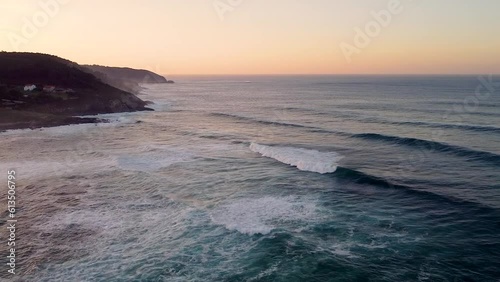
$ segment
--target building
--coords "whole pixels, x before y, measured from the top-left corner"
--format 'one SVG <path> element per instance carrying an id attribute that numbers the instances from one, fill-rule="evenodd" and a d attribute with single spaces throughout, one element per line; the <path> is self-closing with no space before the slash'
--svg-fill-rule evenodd
<path id="1" fill-rule="evenodd" d="M 24 91 L 26 91 L 30 92 L 36 89 L 36 85 L 32 84 L 29 84 L 24 86 Z"/>

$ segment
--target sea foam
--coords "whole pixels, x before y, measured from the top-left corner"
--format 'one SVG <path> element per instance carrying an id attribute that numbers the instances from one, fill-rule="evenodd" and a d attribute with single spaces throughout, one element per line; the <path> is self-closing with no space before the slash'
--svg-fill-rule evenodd
<path id="1" fill-rule="evenodd" d="M 315 172 L 322 174 L 335 172 L 338 165 L 338 161 L 343 157 L 334 152 L 321 152 L 314 150 L 305 149 L 299 148 L 270 146 L 262 145 L 255 143 L 251 143 L 250 148 L 253 152 L 259 153 L 263 156 L 272 158 L 286 164 L 297 167 L 299 170 Z"/>
<path id="2" fill-rule="evenodd" d="M 117 160 L 118 164 L 122 169 L 126 170 L 148 172 L 153 172 L 170 166 L 177 163 L 188 162 L 194 159 L 194 156 L 186 152 L 174 150 L 166 150 L 159 152 L 151 152 L 135 154 L 126 154 L 118 156 Z"/>
<path id="3" fill-rule="evenodd" d="M 310 221 L 317 218 L 317 208 L 314 202 L 291 196 L 283 197 L 276 197 L 268 196 L 266 197 L 251 199 L 240 199 L 217 208 L 211 213 L 211 219 L 216 224 L 223 225 L 230 230 L 235 230 L 241 233 L 250 235 L 259 234 L 268 234 L 274 229 L 281 227 L 289 223 L 297 221 Z"/>

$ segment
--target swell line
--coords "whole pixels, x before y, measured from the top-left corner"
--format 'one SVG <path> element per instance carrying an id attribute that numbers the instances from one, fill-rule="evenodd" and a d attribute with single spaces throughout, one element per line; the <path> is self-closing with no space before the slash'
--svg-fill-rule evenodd
<path id="1" fill-rule="evenodd" d="M 302 128 L 318 129 L 320 128 L 297 124 L 280 122 L 270 121 L 257 119 L 255 118 L 247 117 L 236 115 L 221 113 L 211 113 L 212 116 L 225 117 L 237 119 L 239 120 L 253 122 L 268 125 L 274 125 L 291 127 Z"/>
<path id="2" fill-rule="evenodd" d="M 428 127 L 436 128 L 455 129 L 460 129 L 479 132 L 485 132 L 500 133 L 500 128 L 492 126 L 473 125 L 463 124 L 456 124 L 436 123 L 428 122 L 406 121 L 399 121 L 401 122 L 393 121 L 387 122 L 391 124 L 406 125 L 412 125 Z"/>
<path id="3" fill-rule="evenodd" d="M 493 153 L 484 151 L 476 150 L 470 148 L 434 141 L 408 137 L 402 137 L 387 135 L 376 133 L 352 133 L 340 131 L 330 130 L 322 128 L 297 124 L 269 121 L 236 115 L 220 113 L 213 113 L 210 115 L 232 118 L 248 122 L 252 122 L 261 124 L 282 126 L 300 128 L 308 130 L 310 132 L 316 133 L 335 134 L 341 136 L 371 141 L 377 141 L 390 143 L 402 146 L 406 146 L 411 148 L 424 149 L 428 151 L 435 152 L 445 153 L 467 158 L 471 160 L 492 163 L 496 165 L 500 165 L 500 155 Z"/>
<path id="4" fill-rule="evenodd" d="M 352 169 L 340 166 L 339 166 L 335 172 L 330 174 L 332 176 L 337 178 L 344 179 L 360 184 L 366 184 L 384 188 L 395 189 L 399 189 L 411 194 L 432 199 L 436 199 L 455 205 L 460 205 L 462 208 L 467 206 L 489 212 L 495 210 L 494 208 L 480 203 L 454 197 L 455 196 L 447 196 L 421 189 L 420 189 L 406 185 L 392 183 L 392 182 L 384 178 L 371 175 Z"/>
<path id="5" fill-rule="evenodd" d="M 353 134 L 352 137 L 361 139 L 378 141 L 389 142 L 399 145 L 409 146 L 415 148 L 422 148 L 431 151 L 435 151 L 454 154 L 461 157 L 466 157 L 475 160 L 493 162 L 491 163 L 500 164 L 500 155 L 488 152 L 476 150 L 464 147 L 433 141 L 415 138 L 393 136 L 374 133 L 362 133 L 360 134 Z"/>
<path id="6" fill-rule="evenodd" d="M 485 125 L 463 124 L 443 123 L 437 122 L 415 121 L 410 120 L 406 121 L 396 121 L 388 119 L 384 119 L 376 116 L 366 116 L 361 113 L 357 114 L 353 112 L 339 111 L 329 112 L 325 112 L 309 109 L 292 107 L 284 108 L 286 110 L 315 115 L 335 117 L 340 117 L 346 119 L 367 123 L 381 124 L 398 125 L 407 125 L 431 128 L 450 129 L 454 129 L 465 130 L 484 133 L 485 132 L 500 133 L 500 127 Z"/>

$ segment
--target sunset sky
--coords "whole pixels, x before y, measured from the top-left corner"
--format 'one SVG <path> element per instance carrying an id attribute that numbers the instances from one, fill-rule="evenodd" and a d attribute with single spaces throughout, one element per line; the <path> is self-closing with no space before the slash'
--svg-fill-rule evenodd
<path id="1" fill-rule="evenodd" d="M 50 53 L 83 64 L 96 64 L 150 69 L 161 74 L 401 74 L 443 73 L 450 74 L 500 73 L 500 1 L 494 0 L 399 0 L 203 0 L 35 0 L 0 0 L 0 49 L 7 51 L 24 51 Z M 367 26 L 372 28 L 372 36 L 368 36 L 369 42 L 362 46 L 355 43 L 356 29 L 364 30 Z M 357 49 L 348 60 L 341 46 L 350 46 Z M 378 24 L 372 12 L 391 17 Z M 390 12 L 389 5 L 397 6 L 397 13 Z"/>

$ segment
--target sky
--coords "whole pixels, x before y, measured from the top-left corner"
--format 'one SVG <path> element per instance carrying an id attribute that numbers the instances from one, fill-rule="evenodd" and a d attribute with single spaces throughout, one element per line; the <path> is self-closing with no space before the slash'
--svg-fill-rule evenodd
<path id="1" fill-rule="evenodd" d="M 0 50 L 49 53 L 83 64 L 95 64 L 148 69 L 165 75 L 192 74 L 475 74 L 500 73 L 500 1 L 494 0 L 243 0 L 0 0 Z"/>

